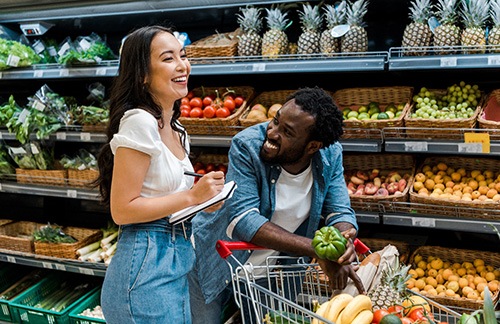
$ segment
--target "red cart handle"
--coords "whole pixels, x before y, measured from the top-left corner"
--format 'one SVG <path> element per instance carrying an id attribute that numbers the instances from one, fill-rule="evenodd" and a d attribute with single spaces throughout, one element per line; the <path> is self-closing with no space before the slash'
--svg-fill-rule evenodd
<path id="1" fill-rule="evenodd" d="M 224 259 L 225 259 L 231 255 L 232 255 L 232 250 L 261 250 L 266 249 L 266 248 L 250 243 L 238 241 L 230 241 L 218 240 L 216 243 L 216 249 L 220 256 Z"/>
<path id="2" fill-rule="evenodd" d="M 353 244 L 355 248 L 356 252 L 360 253 L 361 254 L 371 253 L 370 248 L 363 243 L 362 241 L 357 238 L 355 240 L 354 238 Z"/>

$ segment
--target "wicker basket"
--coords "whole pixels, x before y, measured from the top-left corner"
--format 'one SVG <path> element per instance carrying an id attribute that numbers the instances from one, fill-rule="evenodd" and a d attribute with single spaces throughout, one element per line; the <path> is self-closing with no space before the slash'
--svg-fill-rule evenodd
<path id="1" fill-rule="evenodd" d="M 408 201 L 408 197 L 409 191 L 412 185 L 415 168 L 415 161 L 413 155 L 397 154 L 371 155 L 363 155 L 345 154 L 343 161 L 346 177 L 352 171 L 358 170 L 371 172 L 372 169 L 378 169 L 386 172 L 395 171 L 399 172 L 402 177 L 405 173 L 411 175 L 407 180 L 407 184 L 401 195 L 376 196 L 370 195 L 350 195 L 351 205 L 355 210 L 362 210 L 380 212 L 380 204 L 384 202 L 404 202 Z"/>
<path id="2" fill-rule="evenodd" d="M 408 109 L 404 119 L 406 136 L 412 138 L 423 138 L 421 137 L 432 139 L 438 138 L 459 139 L 463 138 L 461 129 L 471 129 L 475 127 L 480 110 L 481 112 L 482 99 L 481 99 L 473 115 L 469 118 L 439 119 L 434 119 L 412 118 L 411 115 L 414 111 L 416 105 L 412 105 L 410 109 Z M 440 89 L 432 89 L 431 91 L 437 95 L 441 96 L 446 94 L 446 90 Z M 417 128 L 426 128 L 425 133 L 420 129 Z M 448 129 L 445 131 L 442 129 Z"/>
<path id="3" fill-rule="evenodd" d="M 362 129 L 380 129 L 388 127 L 402 127 L 404 124 L 404 116 L 410 109 L 413 92 L 413 88 L 404 86 L 397 86 L 393 87 L 378 87 L 352 88 L 342 89 L 335 92 L 332 96 L 340 109 L 347 107 L 356 111 L 363 105 L 367 105 L 371 102 L 378 102 L 382 112 L 390 104 L 404 104 L 405 106 L 400 116 L 391 119 L 379 120 L 344 120 L 344 133 L 343 138 L 369 138 L 373 135 L 378 139 L 381 134 L 373 133 L 368 133 Z"/>
<path id="4" fill-rule="evenodd" d="M 78 187 L 89 187 L 89 186 L 92 182 L 96 180 L 99 175 L 99 171 L 90 169 L 82 170 L 68 169 L 68 184 L 69 186 Z"/>
<path id="5" fill-rule="evenodd" d="M 85 125 L 85 123 L 82 127 L 82 131 L 84 132 L 99 133 L 105 133 L 107 129 L 108 125 L 106 124 L 89 125 Z"/>
<path id="6" fill-rule="evenodd" d="M 39 227 L 44 225 L 39 223 L 24 221 L 16 221 L 18 222 L 13 222 L 0 226 L 0 249 L 4 249 L 14 251 L 30 253 L 34 252 L 33 234 Z"/>
<path id="7" fill-rule="evenodd" d="M 28 169 L 24 169 L 16 168 L 16 176 L 17 182 L 22 183 L 27 183 L 49 185 L 63 186 L 66 184 L 67 172 L 66 170 L 48 170 Z"/>
<path id="8" fill-rule="evenodd" d="M 494 130 L 494 133 L 498 136 L 500 132 L 500 88 L 491 92 L 487 100 L 483 110 L 480 112 L 477 118 L 479 128 L 484 129 Z"/>
<path id="9" fill-rule="evenodd" d="M 12 220 L 6 219 L 0 219 L 0 226 L 13 222 Z"/>
<path id="10" fill-rule="evenodd" d="M 430 256 L 438 257 L 445 261 L 453 263 L 473 262 L 474 259 L 480 259 L 484 260 L 485 264 L 493 266 L 495 269 L 500 267 L 500 254 L 491 252 L 483 251 L 461 249 L 447 248 L 436 246 L 421 246 L 414 251 L 411 256 L 410 262 L 414 268 L 414 260 L 416 255 L 421 255 L 425 260 Z M 439 303 L 455 309 L 464 309 L 473 310 L 482 308 L 485 302 L 465 298 L 459 299 L 451 297 L 425 295 L 429 298 Z M 498 290 L 492 297 L 494 302 L 498 301 L 499 295 Z"/>
<path id="11" fill-rule="evenodd" d="M 296 90 L 279 90 L 277 91 L 273 91 L 263 92 L 258 95 L 248 106 L 239 119 L 240 124 L 244 127 L 248 127 L 257 124 L 261 122 L 253 119 L 246 119 L 252 107 L 257 104 L 261 104 L 265 107 L 269 107 L 276 103 L 284 104 L 288 96 L 292 94 Z"/>
<path id="12" fill-rule="evenodd" d="M 410 255 L 410 248 L 408 243 L 403 241 L 385 239 L 373 238 L 360 238 L 361 241 L 370 248 L 370 251 L 375 252 L 384 249 L 388 244 L 395 246 L 398 250 L 400 258 L 399 258 L 401 263 L 405 263 L 409 259 Z M 361 262 L 365 257 L 360 257 Z"/>
<path id="13" fill-rule="evenodd" d="M 241 129 L 238 118 L 245 110 L 249 101 L 252 100 L 254 93 L 254 88 L 247 86 L 236 86 L 234 87 L 211 87 L 197 88 L 193 89 L 194 96 L 199 97 L 206 95 L 212 94 L 218 91 L 221 96 L 224 93 L 229 89 L 234 90 L 237 95 L 241 95 L 245 100 L 240 107 L 237 108 L 230 116 L 223 118 L 198 118 L 180 117 L 179 120 L 181 124 L 185 127 L 189 135 L 201 134 L 206 135 L 223 135 L 232 136 L 239 132 Z"/>
<path id="14" fill-rule="evenodd" d="M 186 46 L 186 52 L 188 57 L 193 58 L 218 57 L 232 57 L 237 55 L 238 39 L 236 36 L 238 35 L 238 31 L 234 31 L 236 32 L 214 34 L 196 41 Z"/>
<path id="15" fill-rule="evenodd" d="M 500 203 L 492 201 L 482 201 L 476 200 L 472 201 L 458 200 L 452 200 L 448 198 L 437 198 L 419 194 L 414 192 L 413 182 L 410 191 L 410 202 L 415 203 L 422 204 L 422 208 L 426 209 L 425 205 L 433 205 L 429 210 L 420 210 L 421 208 L 416 206 L 412 206 L 413 213 L 422 213 L 447 216 L 454 217 L 458 217 L 455 209 L 449 207 L 454 207 L 463 208 L 470 207 L 480 211 L 469 213 L 466 216 L 470 218 L 491 219 L 498 220 L 498 210 L 500 207 Z M 456 169 L 463 168 L 468 171 L 475 170 L 485 171 L 490 170 L 496 174 L 500 174 L 500 166 L 498 159 L 466 157 L 460 156 L 455 157 L 451 156 L 442 157 L 436 156 L 426 158 L 415 174 L 421 172 L 424 165 L 436 165 L 440 162 L 444 163 L 449 167 Z M 443 209 L 438 207 L 443 205 Z"/>
<path id="16" fill-rule="evenodd" d="M 35 242 L 34 245 L 36 254 L 60 258 L 72 259 L 76 259 L 77 257 L 76 251 L 81 248 L 102 238 L 102 232 L 101 230 L 73 227 L 63 227 L 61 231 L 75 238 L 78 241 L 74 243 L 53 243 Z"/>

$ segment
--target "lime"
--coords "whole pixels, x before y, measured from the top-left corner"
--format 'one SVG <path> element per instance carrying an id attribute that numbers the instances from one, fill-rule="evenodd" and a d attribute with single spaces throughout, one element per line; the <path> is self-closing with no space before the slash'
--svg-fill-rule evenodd
<path id="1" fill-rule="evenodd" d="M 370 115 L 369 114 L 365 112 L 361 112 L 361 114 L 360 112 L 357 118 L 361 120 L 363 120 L 370 119 Z"/>
<path id="2" fill-rule="evenodd" d="M 370 118 L 370 119 L 374 120 L 378 119 L 378 114 L 380 113 L 375 112 L 377 113 L 373 113 Z"/>
<path id="3" fill-rule="evenodd" d="M 402 324 L 402 323 L 401 319 L 397 316 L 393 314 L 387 314 L 389 315 L 385 315 L 380 321 L 379 324 Z"/>
<path id="4" fill-rule="evenodd" d="M 352 117 L 356 117 L 357 119 L 358 115 L 358 112 L 356 111 L 350 111 L 347 115 L 347 117 L 348 119 Z"/>
<path id="5" fill-rule="evenodd" d="M 385 119 L 389 119 L 389 115 L 385 112 L 380 112 L 378 115 L 377 119 L 380 120 Z"/>

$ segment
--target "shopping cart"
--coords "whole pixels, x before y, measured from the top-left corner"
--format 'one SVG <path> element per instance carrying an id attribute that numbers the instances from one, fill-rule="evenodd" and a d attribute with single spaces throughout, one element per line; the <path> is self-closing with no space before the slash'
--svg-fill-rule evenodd
<path id="1" fill-rule="evenodd" d="M 277 256 L 268 258 L 265 265 L 255 266 L 248 264 L 244 265 L 233 255 L 232 251 L 239 250 L 260 250 L 264 248 L 250 243 L 240 242 L 232 242 L 219 240 L 216 245 L 217 252 L 227 263 L 231 270 L 233 291 L 236 303 L 240 310 L 243 324 L 252 323 L 272 323 L 276 324 L 295 323 L 309 324 L 315 319 L 328 324 L 335 324 L 318 315 L 314 311 L 318 305 L 332 298 L 332 290 L 328 288 L 324 275 L 317 264 L 308 262 L 303 258 Z M 422 297 L 427 300 L 437 322 L 442 321 L 454 324 L 458 322 L 461 315 L 429 299 Z M 234 261 L 235 266 L 227 259 L 229 258 Z"/>

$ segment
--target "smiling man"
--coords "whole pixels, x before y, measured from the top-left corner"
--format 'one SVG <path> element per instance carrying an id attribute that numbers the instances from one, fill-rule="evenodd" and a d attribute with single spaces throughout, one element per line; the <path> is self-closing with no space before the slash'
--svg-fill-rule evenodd
<path id="1" fill-rule="evenodd" d="M 215 242 L 219 239 L 229 239 L 250 242 L 270 249 L 235 254 L 240 261 L 258 265 L 263 264 L 268 256 L 282 254 L 317 258 L 310 242 L 322 219 L 326 224 L 335 226 L 348 238 L 355 238 L 357 230 L 355 214 L 351 207 L 343 173 L 342 158 L 342 147 L 338 141 L 342 134 L 342 114 L 328 93 L 317 87 L 300 89 L 293 93 L 271 121 L 252 126 L 239 133 L 233 138 L 229 154 L 229 166 L 226 180 L 233 180 L 238 184 L 238 188 L 233 195 L 218 212 L 195 217 L 193 221 L 193 229 L 197 259 L 195 269 L 190 275 L 190 290 L 193 323 L 219 323 L 222 307 L 231 297 L 229 267 L 215 254 Z M 336 262 L 320 260 L 319 264 L 329 277 L 333 289 L 345 288 L 348 278 L 352 278 L 361 293 L 363 289 L 361 281 L 350 264 L 355 258 L 354 248 L 350 239 L 346 253 Z"/>

